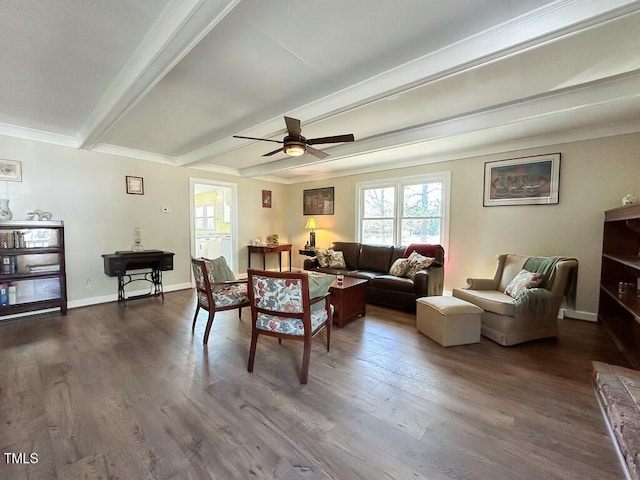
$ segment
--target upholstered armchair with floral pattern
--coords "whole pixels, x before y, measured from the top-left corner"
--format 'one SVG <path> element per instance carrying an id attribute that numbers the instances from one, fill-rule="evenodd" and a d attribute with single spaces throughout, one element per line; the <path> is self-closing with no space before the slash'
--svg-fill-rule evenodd
<path id="1" fill-rule="evenodd" d="M 247 293 L 247 280 L 226 279 L 222 280 L 215 278 L 216 274 L 222 276 L 219 271 L 225 272 L 224 267 L 230 272 L 223 257 L 213 260 L 192 258 L 192 267 L 195 279 L 197 296 L 197 305 L 192 326 L 192 332 L 194 332 L 197 318 L 201 308 L 208 312 L 208 319 L 202 344 L 207 344 L 215 313 L 222 310 L 238 309 L 238 316 L 241 317 L 242 308 L 249 305 L 249 299 Z M 228 279 L 229 274 L 225 274 Z"/>
<path id="2" fill-rule="evenodd" d="M 248 270 L 249 294 L 252 317 L 252 335 L 248 366 L 248 371 L 253 372 L 258 335 L 266 335 L 278 338 L 280 343 L 283 338 L 304 341 L 300 381 L 303 385 L 307 383 L 311 349 L 311 339 L 326 327 L 327 343 L 327 352 L 330 348 L 330 337 L 332 322 L 332 311 L 329 299 L 328 288 L 335 276 L 322 274 L 326 283 L 322 289 L 325 292 L 311 299 L 308 273 L 275 272 L 255 270 Z"/>

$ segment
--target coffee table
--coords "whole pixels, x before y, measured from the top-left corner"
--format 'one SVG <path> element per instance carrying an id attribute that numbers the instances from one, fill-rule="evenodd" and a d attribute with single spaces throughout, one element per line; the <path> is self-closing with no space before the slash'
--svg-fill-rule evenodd
<path id="1" fill-rule="evenodd" d="M 366 296 L 367 280 L 345 276 L 342 285 L 338 285 L 337 279 L 333 281 L 329 288 L 330 296 L 330 301 L 335 310 L 334 318 L 334 322 L 341 329 L 346 321 L 366 314 Z"/>

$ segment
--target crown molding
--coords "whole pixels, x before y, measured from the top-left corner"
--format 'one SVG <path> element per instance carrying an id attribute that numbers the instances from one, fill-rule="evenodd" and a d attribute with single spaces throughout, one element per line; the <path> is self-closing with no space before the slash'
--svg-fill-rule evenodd
<path id="1" fill-rule="evenodd" d="M 175 157 L 157 154 L 150 152 L 123 147 L 115 145 L 105 144 L 98 144 L 90 151 L 101 153 L 124 157 L 172 165 L 178 165 Z"/>
<path id="2" fill-rule="evenodd" d="M 78 146 L 75 138 L 74 137 L 36 129 L 28 128 L 4 123 L 0 123 L 0 135 L 11 137 L 24 139 L 68 147 L 77 148 Z"/>

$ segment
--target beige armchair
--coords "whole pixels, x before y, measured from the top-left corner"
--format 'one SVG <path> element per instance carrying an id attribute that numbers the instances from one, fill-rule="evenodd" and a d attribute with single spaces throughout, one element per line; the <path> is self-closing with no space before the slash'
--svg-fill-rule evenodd
<path id="1" fill-rule="evenodd" d="M 565 296 L 570 304 L 575 300 L 578 261 L 574 259 L 557 257 L 535 257 L 507 254 L 497 256 L 497 266 L 493 279 L 467 279 L 468 287 L 461 289 L 453 289 L 453 296 L 459 298 L 482 308 L 481 334 L 486 337 L 504 346 L 508 346 L 532 340 L 557 336 L 558 332 L 557 319 L 559 311 Z M 543 281 L 538 288 L 528 288 L 515 298 L 505 293 L 505 289 L 518 274 L 523 269 L 545 273 Z"/>

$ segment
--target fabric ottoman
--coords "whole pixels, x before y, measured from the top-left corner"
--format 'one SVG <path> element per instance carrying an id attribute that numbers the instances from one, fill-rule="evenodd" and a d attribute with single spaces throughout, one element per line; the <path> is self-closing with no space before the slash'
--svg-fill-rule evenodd
<path id="1" fill-rule="evenodd" d="M 444 347 L 474 343 L 478 343 L 480 339 L 481 323 L 481 316 L 483 309 L 470 303 L 455 297 L 447 296 L 432 296 L 417 299 L 417 313 L 416 326 L 419 331 Z"/>

